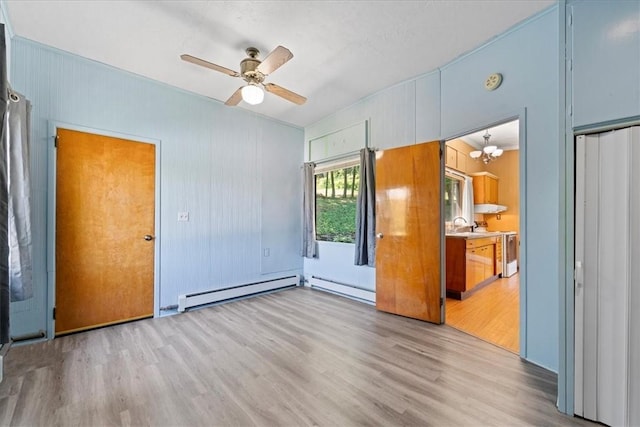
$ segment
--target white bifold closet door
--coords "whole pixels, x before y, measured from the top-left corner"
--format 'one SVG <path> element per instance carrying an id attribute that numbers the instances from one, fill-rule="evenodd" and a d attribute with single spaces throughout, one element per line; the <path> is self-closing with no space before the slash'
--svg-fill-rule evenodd
<path id="1" fill-rule="evenodd" d="M 576 142 L 576 203 L 575 256 L 576 278 L 575 301 L 575 414 L 612 426 L 640 426 L 640 127 L 629 128 L 593 135 L 578 136 Z"/>

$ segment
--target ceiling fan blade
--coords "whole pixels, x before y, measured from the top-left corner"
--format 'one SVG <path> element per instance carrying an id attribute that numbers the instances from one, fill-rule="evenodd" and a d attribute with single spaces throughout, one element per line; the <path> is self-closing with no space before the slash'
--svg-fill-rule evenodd
<path id="1" fill-rule="evenodd" d="M 306 101 L 308 99 L 304 97 L 289 90 L 275 84 L 271 83 L 267 83 L 263 85 L 267 91 L 283 98 L 298 105 L 303 105 Z"/>
<path id="2" fill-rule="evenodd" d="M 293 58 L 293 54 L 286 48 L 282 46 L 278 46 L 271 52 L 267 56 L 258 66 L 257 69 L 259 71 L 264 75 L 268 75 L 272 73 L 292 58 Z"/>
<path id="3" fill-rule="evenodd" d="M 208 68 L 212 69 L 219 72 L 226 74 L 233 77 L 238 77 L 240 73 L 227 68 L 204 60 L 187 54 L 181 55 L 181 59 L 185 61 Z"/>
<path id="4" fill-rule="evenodd" d="M 241 87 L 237 89 L 225 103 L 225 105 L 230 106 L 235 106 L 239 104 L 239 103 L 242 99 L 242 87 Z"/>

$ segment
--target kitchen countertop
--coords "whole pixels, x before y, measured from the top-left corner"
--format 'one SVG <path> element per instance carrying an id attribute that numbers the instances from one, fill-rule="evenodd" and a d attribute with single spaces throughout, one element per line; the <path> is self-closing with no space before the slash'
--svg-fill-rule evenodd
<path id="1" fill-rule="evenodd" d="M 460 238 L 469 239 L 474 239 L 481 238 L 498 236 L 502 236 L 505 232 L 462 232 L 458 233 L 446 233 L 446 237 Z"/>

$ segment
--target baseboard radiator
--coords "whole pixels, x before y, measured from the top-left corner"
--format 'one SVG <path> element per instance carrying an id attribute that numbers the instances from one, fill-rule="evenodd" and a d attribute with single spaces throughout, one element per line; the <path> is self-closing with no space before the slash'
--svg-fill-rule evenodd
<path id="1" fill-rule="evenodd" d="M 240 285 L 226 288 L 191 294 L 184 294 L 179 296 L 178 303 L 178 312 L 183 312 L 189 308 L 222 301 L 251 295 L 283 288 L 298 286 L 300 282 L 300 275 L 294 275 L 277 279 Z"/>
<path id="2" fill-rule="evenodd" d="M 376 299 L 374 291 L 364 289 L 351 285 L 341 283 L 326 279 L 320 278 L 315 276 L 311 276 L 308 282 L 311 287 L 329 291 L 335 293 L 367 302 L 375 304 Z"/>

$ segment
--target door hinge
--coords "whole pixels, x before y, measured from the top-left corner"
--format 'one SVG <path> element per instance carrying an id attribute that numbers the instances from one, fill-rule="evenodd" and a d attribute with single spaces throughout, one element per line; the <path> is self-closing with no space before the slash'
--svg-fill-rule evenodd
<path id="1" fill-rule="evenodd" d="M 56 318 L 56 307 L 54 307 L 52 311 L 52 316 L 54 321 Z"/>
<path id="2" fill-rule="evenodd" d="M 440 147 L 439 152 L 440 158 L 444 157 L 443 156 L 443 151 L 442 147 Z"/>
<path id="3" fill-rule="evenodd" d="M 58 143 L 59 137 L 60 136 L 56 135 L 53 137 L 54 141 L 54 147 L 56 148 L 58 147 Z"/>
<path id="4" fill-rule="evenodd" d="M 442 297 L 440 297 L 440 306 L 442 307 L 444 304 L 444 298 Z"/>

